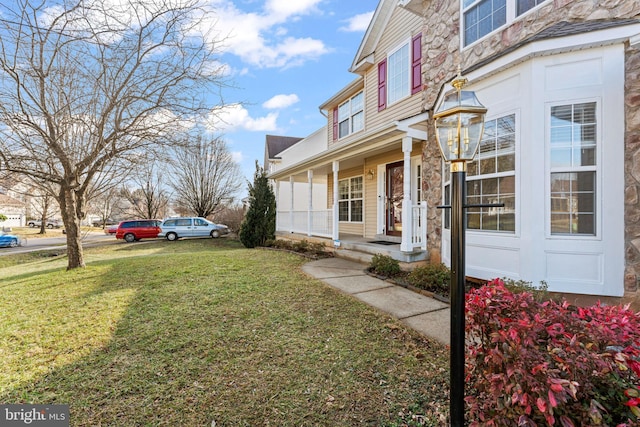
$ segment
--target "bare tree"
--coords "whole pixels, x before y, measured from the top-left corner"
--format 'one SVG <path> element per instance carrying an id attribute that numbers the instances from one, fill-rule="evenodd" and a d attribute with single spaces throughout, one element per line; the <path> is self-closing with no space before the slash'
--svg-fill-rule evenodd
<path id="1" fill-rule="evenodd" d="M 136 153 L 152 150 L 167 142 L 166 136 L 172 134 L 185 117 L 216 110 L 206 104 L 205 97 L 215 94 L 224 84 L 224 76 L 215 60 L 213 43 L 198 35 L 202 27 L 195 17 L 205 17 L 196 0 L 69 0 L 47 1 L 18 0 L 0 3 L 0 168 L 24 175 L 32 183 L 55 197 L 59 205 L 67 233 L 68 269 L 85 266 L 79 225 L 86 213 L 86 204 L 90 192 L 98 192 L 103 177 L 125 175 L 137 160 Z"/>
<path id="2" fill-rule="evenodd" d="M 130 210 L 134 217 L 151 219 L 164 217 L 167 211 L 169 196 L 168 191 L 165 187 L 162 178 L 163 174 L 159 172 L 157 167 L 152 162 L 149 167 L 141 169 L 133 174 L 132 180 L 133 189 L 126 186 L 122 189 L 122 195 L 130 203 Z"/>
<path id="3" fill-rule="evenodd" d="M 110 187 L 98 195 L 94 196 L 87 204 L 88 208 L 87 211 L 88 213 L 99 217 L 99 221 L 94 221 L 93 226 L 98 225 L 104 228 L 110 220 L 111 220 L 122 215 L 126 208 L 126 200 L 122 197 L 121 192 L 118 188 Z"/>
<path id="4" fill-rule="evenodd" d="M 30 203 L 32 208 L 34 212 L 38 217 L 40 221 L 40 227 L 39 234 L 46 234 L 47 221 L 50 217 L 52 213 L 52 206 L 54 202 L 54 198 L 49 194 L 45 192 L 41 194 L 32 194 L 30 197 Z"/>
<path id="5" fill-rule="evenodd" d="M 176 194 L 177 204 L 184 209 L 198 216 L 207 217 L 214 214 L 226 204 L 230 204 L 241 188 L 243 182 L 239 167 L 228 150 L 225 142 L 220 138 L 214 138 L 210 140 L 203 140 L 199 137 L 190 145 L 184 144 L 176 150 L 173 175 L 176 177 L 172 185 Z"/>

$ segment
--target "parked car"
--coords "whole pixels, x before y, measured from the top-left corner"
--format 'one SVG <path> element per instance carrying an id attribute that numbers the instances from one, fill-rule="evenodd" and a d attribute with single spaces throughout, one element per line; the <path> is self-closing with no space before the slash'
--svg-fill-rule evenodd
<path id="1" fill-rule="evenodd" d="M 62 224 L 60 220 L 54 219 L 50 219 L 52 220 L 46 220 L 45 226 L 50 229 L 55 228 L 60 228 Z M 31 220 L 27 222 L 28 226 L 33 228 L 40 227 L 41 227 L 42 221 L 40 220 Z"/>
<path id="2" fill-rule="evenodd" d="M 125 241 L 130 243 L 145 238 L 157 238 L 160 231 L 160 226 L 161 220 L 149 219 L 144 220 L 128 220 L 120 222 L 116 230 L 115 235 L 116 239 L 124 239 Z"/>
<path id="3" fill-rule="evenodd" d="M 119 225 L 120 221 L 111 219 L 110 218 L 103 221 L 104 220 L 97 220 L 92 222 L 92 226 L 102 228 L 104 225 L 105 229 L 108 226 L 115 226 L 117 227 Z"/>
<path id="4" fill-rule="evenodd" d="M 118 227 L 119 224 L 114 224 L 116 225 L 110 225 L 104 228 L 104 233 L 110 235 L 116 234 Z"/>
<path id="5" fill-rule="evenodd" d="M 21 245 L 22 242 L 19 236 L 18 236 L 4 232 L 5 231 L 0 231 L 0 247 L 15 247 Z"/>
<path id="6" fill-rule="evenodd" d="M 230 232 L 226 225 L 216 224 L 204 218 L 198 217 L 181 217 L 179 218 L 173 218 L 165 219 L 161 225 L 161 230 L 158 237 L 165 237 L 168 241 L 173 241 L 183 237 L 208 237 L 217 238 Z"/>

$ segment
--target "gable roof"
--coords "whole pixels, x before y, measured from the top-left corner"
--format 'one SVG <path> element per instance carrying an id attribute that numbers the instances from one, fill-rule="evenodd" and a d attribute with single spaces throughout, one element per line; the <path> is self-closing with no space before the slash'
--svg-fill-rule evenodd
<path id="1" fill-rule="evenodd" d="M 279 136 L 271 135 L 266 135 L 266 153 L 267 159 L 276 159 L 278 154 L 295 144 L 303 139 L 298 137 Z"/>
<path id="2" fill-rule="evenodd" d="M 380 0 L 363 38 L 349 70 L 350 72 L 357 73 L 362 70 L 367 68 L 373 64 L 373 55 L 384 30 L 395 8 L 398 4 L 398 0 Z"/>

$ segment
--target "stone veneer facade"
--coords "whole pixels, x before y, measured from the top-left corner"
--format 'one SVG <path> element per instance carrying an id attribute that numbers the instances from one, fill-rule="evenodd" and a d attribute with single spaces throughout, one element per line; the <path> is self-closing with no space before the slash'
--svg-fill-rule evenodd
<path id="1" fill-rule="evenodd" d="M 440 0 L 423 0 L 424 29 L 423 34 L 423 93 L 424 109 L 432 113 L 441 88 L 455 76 L 459 65 L 463 70 L 535 34 L 557 22 L 633 18 L 640 18 L 640 0 L 551 0 L 503 29 L 485 38 L 464 52 L 460 51 L 460 1 Z M 640 278 L 640 49 L 627 46 L 625 70 L 625 180 L 625 292 L 638 291 L 637 283 Z M 428 206 L 438 206 L 442 203 L 441 172 L 442 161 L 434 134 L 430 131 L 428 140 L 423 149 L 424 176 L 423 190 Z M 442 229 L 440 210 L 429 209 L 427 236 L 429 253 L 431 261 L 440 260 Z M 431 129 L 434 123 L 430 120 Z"/>

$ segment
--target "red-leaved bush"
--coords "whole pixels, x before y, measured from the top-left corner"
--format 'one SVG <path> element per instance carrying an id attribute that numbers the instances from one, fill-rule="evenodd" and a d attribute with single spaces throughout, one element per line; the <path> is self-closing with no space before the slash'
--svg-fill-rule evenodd
<path id="1" fill-rule="evenodd" d="M 640 316 L 626 307 L 597 305 L 586 308 L 550 301 L 542 303 L 535 302 L 530 292 L 514 293 L 506 288 L 501 280 L 497 279 L 480 288 L 470 291 L 466 298 L 467 376 L 466 401 L 470 426 L 575 426 L 636 426 L 640 424 Z"/>

